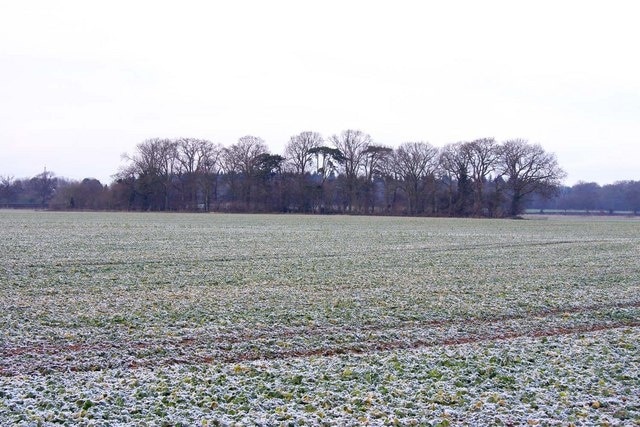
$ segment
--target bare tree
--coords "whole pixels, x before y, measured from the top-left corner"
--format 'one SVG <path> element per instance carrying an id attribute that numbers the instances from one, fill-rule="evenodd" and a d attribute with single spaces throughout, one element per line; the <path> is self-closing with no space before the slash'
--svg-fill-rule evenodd
<path id="1" fill-rule="evenodd" d="M 45 169 L 43 172 L 34 177 L 29 181 L 32 188 L 38 196 L 40 205 L 43 209 L 46 208 L 49 201 L 53 196 L 56 190 L 57 180 L 54 173 Z"/>
<path id="2" fill-rule="evenodd" d="M 263 139 L 253 136 L 248 135 L 240 138 L 236 144 L 232 145 L 224 150 L 224 158 L 227 169 L 248 175 L 252 175 L 255 171 L 258 164 L 258 159 L 260 155 L 268 152 L 268 149 Z"/>
<path id="3" fill-rule="evenodd" d="M 500 148 L 500 161 L 499 165 L 502 175 L 506 177 L 506 185 L 510 198 L 510 215 L 514 217 L 522 213 L 525 199 L 528 195 L 535 193 L 545 196 L 551 196 L 556 192 L 566 174 L 560 167 L 554 154 L 548 153 L 538 144 L 531 144 L 521 139 L 507 140 Z"/>
<path id="4" fill-rule="evenodd" d="M 131 165 L 122 169 L 121 174 L 132 174 L 137 177 L 138 190 L 143 196 L 145 208 L 150 209 L 168 210 L 170 206 L 171 181 L 177 168 L 177 159 L 176 142 L 169 139 L 152 138 L 144 141 L 136 146 L 136 152 L 133 156 L 123 155 L 125 159 L 130 161 Z"/>
<path id="5" fill-rule="evenodd" d="M 437 160 L 438 150 L 430 144 L 425 142 L 405 142 L 396 149 L 394 157 L 394 164 L 398 175 L 402 180 L 401 185 L 406 194 L 409 202 L 408 213 L 411 214 L 419 213 L 423 210 L 421 206 L 421 196 L 424 189 L 424 182 L 426 178 L 434 173 L 437 167 Z"/>
<path id="6" fill-rule="evenodd" d="M 202 190 L 204 210 L 208 212 L 211 208 L 211 201 L 218 201 L 218 181 L 222 166 L 221 158 L 223 150 L 222 146 L 219 144 L 208 143 L 200 145 L 200 160 L 198 168 L 198 176 L 199 184 Z"/>
<path id="7" fill-rule="evenodd" d="M 391 154 L 393 151 L 391 148 L 377 145 L 371 145 L 364 150 L 364 174 L 365 178 L 364 211 L 368 213 L 371 208 L 372 213 L 375 209 L 375 198 L 374 177 L 383 175 L 383 164 L 389 162 Z"/>
<path id="8" fill-rule="evenodd" d="M 298 209 L 305 211 L 310 209 L 311 201 L 311 196 L 310 192 L 306 190 L 308 179 L 307 175 L 315 157 L 318 153 L 314 150 L 318 149 L 324 142 L 322 137 L 319 133 L 307 131 L 291 137 L 289 142 L 285 148 L 285 156 L 290 167 L 295 176 L 296 188 L 292 190 L 294 202 L 298 205 Z"/>
<path id="9" fill-rule="evenodd" d="M 384 162 L 381 162 L 379 169 L 379 178 L 384 182 L 384 194 L 385 212 L 388 213 L 396 212 L 401 197 L 399 195 L 402 191 L 402 179 L 396 166 L 396 153 L 393 149 L 388 155 Z"/>
<path id="10" fill-rule="evenodd" d="M 292 167 L 294 173 L 303 176 L 309 171 L 308 167 L 312 164 L 314 156 L 313 150 L 316 148 L 321 146 L 324 142 L 322 136 L 316 132 L 306 131 L 291 137 L 289 142 L 285 148 L 285 156 L 288 162 Z"/>
<path id="11" fill-rule="evenodd" d="M 387 162 L 391 159 L 389 157 L 394 150 L 386 146 L 371 145 L 364 150 L 364 157 L 363 168 L 366 181 L 372 181 L 376 174 L 380 173 L 383 163 Z"/>
<path id="12" fill-rule="evenodd" d="M 449 191 L 449 205 L 450 213 L 459 216 L 465 216 L 469 214 L 469 207 L 471 194 L 470 169 L 471 160 L 469 147 L 468 143 L 461 142 L 447 145 L 440 151 L 439 163 L 441 170 L 446 174 Z M 453 189 L 455 185 L 455 197 Z"/>
<path id="13" fill-rule="evenodd" d="M 353 211 L 353 206 L 356 198 L 357 180 L 359 174 L 364 167 L 366 154 L 366 151 L 371 144 L 372 140 L 370 136 L 358 130 L 345 130 L 339 135 L 330 136 L 330 140 L 338 150 L 342 153 L 343 159 L 342 167 L 344 172 L 347 186 L 347 207 L 349 211 Z"/>
<path id="14" fill-rule="evenodd" d="M 264 140 L 258 137 L 248 135 L 240 138 L 236 144 L 224 149 L 223 155 L 225 170 L 232 180 L 231 185 L 233 193 L 236 191 L 235 187 L 239 185 L 240 197 L 244 204 L 244 209 L 250 209 L 252 188 L 255 187 L 255 179 L 260 162 L 260 156 L 269 152 Z M 238 182 L 234 178 L 239 178 Z"/>
<path id="15" fill-rule="evenodd" d="M 194 138 L 181 138 L 176 141 L 177 172 L 180 184 L 182 188 L 181 194 L 184 208 L 188 210 L 196 210 L 198 206 L 199 175 L 202 166 L 201 165 L 205 159 L 204 157 L 208 150 L 207 146 L 212 144 L 208 141 Z"/>
<path id="16" fill-rule="evenodd" d="M 474 188 L 474 214 L 477 216 L 482 216 L 484 207 L 484 194 L 485 185 L 490 175 L 495 169 L 499 155 L 499 146 L 493 138 L 481 138 L 468 143 L 468 147 L 471 170 L 471 174 Z"/>

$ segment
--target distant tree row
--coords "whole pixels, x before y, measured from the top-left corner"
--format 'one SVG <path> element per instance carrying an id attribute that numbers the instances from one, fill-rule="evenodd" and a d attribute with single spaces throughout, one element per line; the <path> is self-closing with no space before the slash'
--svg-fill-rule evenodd
<path id="1" fill-rule="evenodd" d="M 0 207 L 24 207 L 47 208 L 60 183 L 60 179 L 55 177 L 53 173 L 47 170 L 31 178 L 14 180 L 12 177 L 0 176 Z"/>
<path id="2" fill-rule="evenodd" d="M 0 176 L 0 208 L 29 208 L 44 209 L 48 208 L 61 209 L 104 210 L 115 209 L 111 198 L 113 194 L 110 187 L 103 185 L 97 179 L 86 178 L 79 182 L 55 176 L 53 172 L 45 171 L 32 178 L 24 179 L 16 179 Z"/>
<path id="3" fill-rule="evenodd" d="M 560 211 L 590 213 L 604 213 L 608 214 L 619 213 L 631 213 L 635 215 L 640 214 L 640 181 L 620 181 L 615 183 L 602 186 L 594 182 L 579 182 L 572 187 L 564 186 L 559 189 L 557 197 L 550 199 L 533 198 L 529 203 L 529 208 L 537 210 Z"/>
<path id="4" fill-rule="evenodd" d="M 4 179 L 0 192 L 0 203 L 8 204 L 15 186 L 30 187 L 19 199 L 58 209 L 98 209 L 160 211 L 298 212 L 307 213 L 389 214 L 492 217 L 515 216 L 523 212 L 532 197 L 548 198 L 557 194 L 565 174 L 553 154 L 547 152 L 540 146 L 518 138 L 500 143 L 490 138 L 452 144 L 439 148 L 425 142 L 404 142 L 394 149 L 374 143 L 369 134 L 356 130 L 347 130 L 325 139 L 317 132 L 303 132 L 290 138 L 283 155 L 270 153 L 264 141 L 256 136 L 245 136 L 227 148 L 206 140 L 191 138 L 165 139 L 159 138 L 149 139 L 138 144 L 134 153 L 123 158 L 127 162 L 114 177 L 114 182 L 107 186 L 89 178 L 79 182 L 58 181 L 47 172 L 26 182 Z M 51 183 L 46 191 L 39 179 Z"/>

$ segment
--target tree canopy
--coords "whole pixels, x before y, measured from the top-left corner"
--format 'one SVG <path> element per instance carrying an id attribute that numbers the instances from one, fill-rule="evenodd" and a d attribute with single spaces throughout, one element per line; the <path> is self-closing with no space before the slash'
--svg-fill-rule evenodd
<path id="1" fill-rule="evenodd" d="M 533 203 L 547 206 L 555 196 L 567 199 L 567 189 L 561 186 L 565 175 L 554 154 L 544 150 L 542 146 L 519 138 L 498 143 L 492 138 L 463 141 L 439 148 L 423 141 L 404 142 L 393 148 L 376 143 L 370 135 L 359 130 L 347 129 L 326 139 L 319 132 L 303 131 L 291 137 L 282 155 L 271 152 L 263 139 L 251 134 L 226 147 L 198 138 L 151 138 L 139 143 L 132 154 L 123 156 L 124 163 L 109 186 L 92 179 L 75 182 L 64 180 L 47 171 L 29 180 L 15 180 L 4 176 L 0 181 L 0 203 L 6 206 L 19 204 L 62 209 L 104 209 L 170 211 L 281 212 L 319 213 L 386 214 L 494 217 L 517 216 Z M 637 212 L 640 197 L 632 181 L 616 188 L 624 197 L 603 196 L 603 188 L 582 184 L 571 190 L 572 201 L 581 200 L 588 210 L 607 205 L 614 209 L 624 205 Z"/>

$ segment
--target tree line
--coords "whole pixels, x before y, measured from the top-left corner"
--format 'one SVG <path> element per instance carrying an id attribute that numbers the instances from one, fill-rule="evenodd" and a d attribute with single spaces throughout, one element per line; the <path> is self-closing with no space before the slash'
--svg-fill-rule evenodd
<path id="1" fill-rule="evenodd" d="M 533 210 L 540 210 L 549 212 L 595 214 L 610 214 L 619 213 L 640 215 L 640 181 L 620 181 L 602 186 L 597 183 L 581 181 L 571 187 L 567 186 L 560 187 L 556 197 L 549 199 L 543 199 L 535 197 L 529 202 L 528 207 Z"/>
<path id="2" fill-rule="evenodd" d="M 498 142 L 491 137 L 451 144 L 438 148 L 426 142 L 405 142 L 394 148 L 376 144 L 370 135 L 358 130 L 345 130 L 326 139 L 317 132 L 302 132 L 291 137 L 282 155 L 271 153 L 263 139 L 248 135 L 227 147 L 198 138 L 152 138 L 139 143 L 132 154 L 123 156 L 124 163 L 108 186 L 89 178 L 79 182 L 64 180 L 47 171 L 27 180 L 0 179 L 0 205 L 31 205 L 53 209 L 91 209 L 149 211 L 290 212 L 309 213 L 392 214 L 448 216 L 502 217 L 520 215 L 532 200 L 546 200 L 559 194 L 565 173 L 560 167 L 554 154 L 546 152 L 541 146 L 521 139 Z"/>

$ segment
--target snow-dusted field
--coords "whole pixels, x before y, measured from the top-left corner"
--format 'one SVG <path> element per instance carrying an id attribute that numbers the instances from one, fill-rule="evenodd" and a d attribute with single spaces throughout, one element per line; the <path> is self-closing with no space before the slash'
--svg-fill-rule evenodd
<path id="1" fill-rule="evenodd" d="M 640 221 L 631 219 L 549 218 L 528 221 L 314 216 L 0 212 L 0 425 L 66 424 L 71 425 L 229 425 L 318 425 L 458 425 L 640 424 Z"/>

